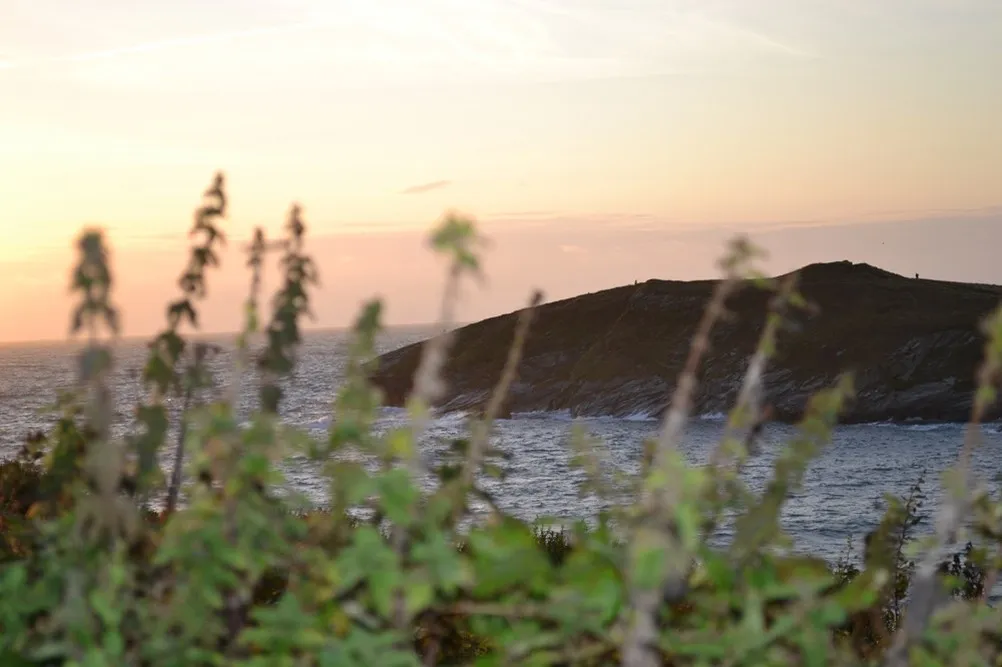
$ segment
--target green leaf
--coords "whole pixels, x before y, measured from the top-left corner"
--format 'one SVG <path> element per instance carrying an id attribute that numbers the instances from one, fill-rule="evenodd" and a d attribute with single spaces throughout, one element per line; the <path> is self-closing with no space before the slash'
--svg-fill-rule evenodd
<path id="1" fill-rule="evenodd" d="M 550 578 L 551 567 L 548 559 L 536 545 L 534 537 L 528 527 L 520 522 L 506 518 L 496 525 L 472 531 L 469 537 L 476 577 L 474 589 L 477 595 L 492 595 L 513 587 L 522 587 L 532 590 L 540 590 Z"/>
<path id="2" fill-rule="evenodd" d="M 413 618 L 414 616 L 430 606 L 435 599 L 435 589 L 431 582 L 430 582 L 419 573 L 410 577 L 404 589 L 405 609 L 409 618 Z"/>
<path id="3" fill-rule="evenodd" d="M 412 551 L 412 555 L 416 563 L 424 568 L 429 579 L 446 594 L 452 594 L 471 580 L 471 573 L 466 561 L 457 551 L 454 545 L 447 540 L 444 533 L 437 531 L 431 531 L 423 539 L 415 544 Z"/>
<path id="4" fill-rule="evenodd" d="M 401 564 L 398 557 L 375 528 L 365 524 L 354 531 L 354 541 L 344 550 L 336 560 L 337 570 L 340 575 L 339 590 L 345 590 L 362 581 L 368 585 L 376 609 L 385 616 L 390 614 L 394 600 L 394 593 L 402 580 Z"/>
<path id="5" fill-rule="evenodd" d="M 396 524 L 405 526 L 410 524 L 413 520 L 420 495 L 419 490 L 414 486 L 407 468 L 393 468 L 377 478 L 377 486 L 380 497 L 381 505 L 388 518 Z"/>
<path id="6" fill-rule="evenodd" d="M 353 461 L 339 461 L 329 465 L 328 469 L 332 484 L 332 491 L 340 506 L 345 507 L 354 505 L 362 501 L 375 491 L 375 483 L 361 464 Z"/>

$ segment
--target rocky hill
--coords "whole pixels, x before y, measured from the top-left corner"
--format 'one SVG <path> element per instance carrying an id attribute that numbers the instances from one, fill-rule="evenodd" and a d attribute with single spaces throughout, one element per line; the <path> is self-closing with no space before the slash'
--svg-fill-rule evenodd
<path id="1" fill-rule="evenodd" d="M 798 420 L 810 393 L 833 384 L 841 372 L 854 371 L 858 395 L 845 421 L 862 422 L 893 420 L 966 421 L 973 396 L 974 377 L 984 342 L 978 324 L 1002 300 L 1002 287 L 907 278 L 868 265 L 843 262 L 809 265 L 800 270 L 800 291 L 820 309 L 812 315 L 798 313 L 796 325 L 781 334 L 777 354 L 766 377 L 767 397 L 777 421 Z M 698 321 L 714 287 L 714 281 L 653 281 L 615 288 L 543 305 L 539 310 L 526 345 L 525 356 L 506 407 L 510 412 L 567 410 L 579 416 L 660 414 L 668 403 Z M 718 326 L 701 373 L 695 413 L 726 412 L 731 406 L 765 319 L 767 294 L 748 287 L 727 303 L 734 317 Z M 440 406 L 447 410 L 477 409 L 486 401 L 501 371 L 513 336 L 517 312 L 459 328 L 446 370 L 450 390 Z M 420 345 L 411 345 L 383 355 L 373 379 L 385 392 L 389 405 L 401 405 L 407 396 L 420 354 Z"/>

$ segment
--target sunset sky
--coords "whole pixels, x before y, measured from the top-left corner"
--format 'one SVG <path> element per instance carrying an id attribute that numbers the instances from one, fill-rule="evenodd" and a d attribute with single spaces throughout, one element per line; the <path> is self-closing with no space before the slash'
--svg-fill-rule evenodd
<path id="1" fill-rule="evenodd" d="M 159 327 L 183 262 L 192 211 L 216 169 L 225 171 L 231 201 L 225 269 L 211 279 L 204 329 L 225 332 L 236 328 L 246 284 L 239 242 L 258 224 L 277 234 L 291 201 L 302 202 L 323 284 L 314 301 L 318 327 L 349 323 L 361 300 L 377 293 L 387 299 L 390 323 L 421 323 L 434 318 L 444 270 L 424 245 L 424 234 L 443 211 L 452 207 L 474 215 L 494 242 L 484 261 L 489 283 L 466 290 L 461 315 L 467 321 L 517 308 L 537 285 L 553 299 L 649 278 L 710 278 L 726 238 L 743 231 L 771 252 L 770 269 L 781 272 L 812 261 L 851 259 L 912 275 L 1002 284 L 1002 3 L 998 0 L 348 0 L 2 0 L 0 15 L 0 341 L 64 338 L 69 314 L 67 289 L 74 237 L 86 225 L 101 225 L 110 235 L 126 334 L 143 336 Z"/>

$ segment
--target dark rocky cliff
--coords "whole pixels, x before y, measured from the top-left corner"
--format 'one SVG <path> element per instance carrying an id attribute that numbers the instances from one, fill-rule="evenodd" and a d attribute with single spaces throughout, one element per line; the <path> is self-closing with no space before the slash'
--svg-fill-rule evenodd
<path id="1" fill-rule="evenodd" d="M 868 265 L 840 262 L 806 266 L 800 272 L 800 291 L 820 309 L 814 315 L 796 314 L 796 326 L 781 333 L 778 351 L 766 377 L 767 397 L 776 420 L 798 420 L 810 393 L 833 384 L 841 372 L 855 372 L 857 396 L 845 422 L 901 420 L 965 421 L 970 412 L 975 372 L 985 343 L 978 324 L 1002 299 L 1001 287 L 945 282 L 903 277 Z M 641 284 L 616 288 L 543 305 L 537 314 L 507 409 L 512 412 L 567 410 L 579 416 L 660 414 L 668 403 L 698 321 L 712 292 L 714 281 L 683 282 L 651 280 Z M 716 327 L 709 356 L 702 365 L 696 413 L 726 412 L 731 406 L 764 321 L 768 295 L 750 287 L 731 299 L 728 306 L 734 317 Z M 459 328 L 446 370 L 450 390 L 440 406 L 447 410 L 477 409 L 486 400 L 502 369 L 518 315 L 514 312 Z M 420 345 L 410 345 L 382 356 L 373 379 L 384 391 L 389 405 L 401 405 L 407 396 L 420 354 Z"/>

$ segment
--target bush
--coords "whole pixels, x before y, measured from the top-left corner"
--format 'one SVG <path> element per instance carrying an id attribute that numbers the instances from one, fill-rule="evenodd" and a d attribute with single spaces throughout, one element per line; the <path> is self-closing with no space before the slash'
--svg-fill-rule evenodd
<path id="1" fill-rule="evenodd" d="M 34 464 L 18 460 L 0 463 L 0 561 L 4 562 L 25 556 L 30 547 L 27 542 L 31 536 L 31 528 L 27 520 L 28 511 L 39 499 L 42 473 L 39 467 Z"/>
<path id="2" fill-rule="evenodd" d="M 575 437 L 575 463 L 588 474 L 588 491 L 616 499 L 632 484 L 632 500 L 561 533 L 492 510 L 487 520 L 471 523 L 470 499 L 490 500 L 478 480 L 489 473 L 491 426 L 515 374 L 538 296 L 521 312 L 509 360 L 493 398 L 434 472 L 439 484 L 427 493 L 415 481 L 424 468 L 417 448 L 439 394 L 449 333 L 429 339 L 408 405 L 410 425 L 379 436 L 372 429 L 382 398 L 369 381 L 382 309 L 378 300 L 365 305 L 355 324 L 346 380 L 333 403 L 333 427 L 321 440 L 281 422 L 282 384 L 295 367 L 300 328 L 318 272 L 305 251 L 305 224 L 294 206 L 281 242 L 267 242 L 259 229 L 247 251 L 251 277 L 244 328 L 237 340 L 238 373 L 258 378 L 257 408 L 247 424 L 234 411 L 243 381 L 216 397 L 207 362 L 215 350 L 187 340 L 219 248 L 226 200 L 220 175 L 195 216 L 191 253 L 142 375 L 149 396 L 136 408 L 134 436 L 111 438 L 112 398 L 107 380 L 118 320 L 104 236 L 93 229 L 82 234 L 72 285 L 79 298 L 72 331 L 85 333 L 78 390 L 60 399 L 61 418 L 53 432 L 32 439 L 22 458 L 0 467 L 5 554 L 0 575 L 0 664 L 51 665 L 501 665 L 693 665 L 996 664 L 1002 657 L 1002 617 L 984 601 L 997 573 L 1002 509 L 968 479 L 966 456 L 976 443 L 975 428 L 948 483 L 946 501 L 934 536 L 912 552 L 921 501 L 920 486 L 906 499 L 892 499 L 883 522 L 868 536 L 862 565 L 785 555 L 778 519 L 783 502 L 827 439 L 852 391 L 851 376 L 814 396 L 762 494 L 753 494 L 740 480 L 764 415 L 762 377 L 787 311 L 805 306 L 793 278 L 776 283 L 754 271 L 754 250 L 742 240 L 732 245 L 660 435 L 649 443 L 641 476 L 611 483 L 599 448 Z M 762 336 L 720 445 L 705 468 L 688 468 L 678 450 L 704 344 L 732 294 L 741 289 L 768 289 L 774 294 Z M 432 246 L 450 260 L 448 293 L 479 268 L 477 226 L 465 218 L 448 214 L 431 235 Z M 287 492 L 279 463 L 293 455 L 306 455 L 321 465 L 330 490 L 330 508 L 303 513 L 303 499 Z M 988 341 L 972 423 L 993 400 L 1002 353 L 1002 310 L 985 322 Z M 264 261 L 277 250 L 283 277 L 267 323 L 262 323 L 259 288 Z M 727 517 L 733 517 L 734 537 L 724 549 L 708 546 Z M 980 543 L 944 563 L 940 554 L 965 535 Z M 180 397 L 185 410 L 175 424 L 165 406 L 168 396 Z M 174 448 L 175 468 L 164 472 L 157 461 L 165 446 Z M 441 330 L 452 328 L 449 297 Z M 160 492 L 166 498 L 162 510 L 149 509 Z"/>

